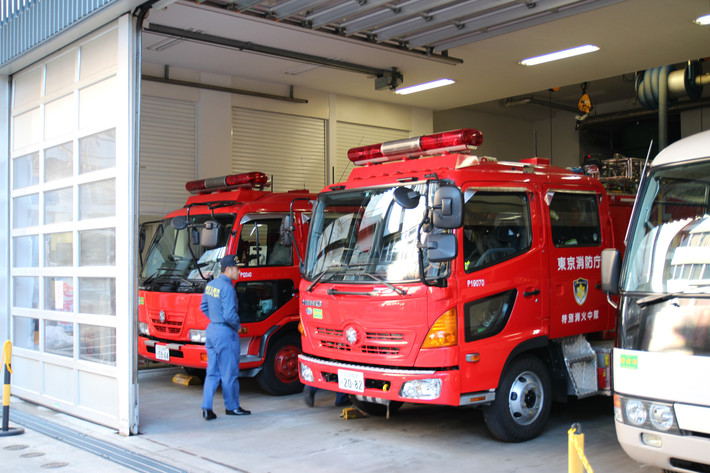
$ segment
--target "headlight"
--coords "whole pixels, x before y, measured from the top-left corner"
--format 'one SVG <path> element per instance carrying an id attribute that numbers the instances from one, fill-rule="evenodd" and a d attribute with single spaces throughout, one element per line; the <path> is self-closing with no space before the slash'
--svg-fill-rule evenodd
<path id="1" fill-rule="evenodd" d="M 653 403 L 649 410 L 649 415 L 652 425 L 657 429 L 663 431 L 668 431 L 673 426 L 674 420 L 673 410 L 670 405 L 658 404 Z"/>
<path id="2" fill-rule="evenodd" d="M 674 411 L 673 405 L 668 403 L 662 403 L 640 399 L 631 398 L 615 394 L 614 401 L 615 418 L 619 422 L 628 424 L 645 429 L 677 434 L 681 433 L 676 421 Z"/>
<path id="3" fill-rule="evenodd" d="M 206 339 L 206 331 L 204 330 L 200 330 L 191 329 L 189 332 L 190 341 L 194 343 L 205 343 Z"/>
<path id="4" fill-rule="evenodd" d="M 441 379 L 423 379 L 421 380 L 416 380 L 405 382 L 400 389 L 400 396 L 404 398 L 428 400 L 432 400 L 439 397 L 441 390 Z"/>
<path id="5" fill-rule="evenodd" d="M 627 400 L 625 410 L 627 419 L 634 425 L 639 426 L 643 425 L 646 421 L 647 417 L 647 413 L 642 401 L 634 399 Z"/>
<path id="6" fill-rule="evenodd" d="M 143 322 L 139 322 L 138 325 L 138 331 L 139 335 L 149 336 L 149 326 L 147 323 Z"/>
<path id="7" fill-rule="evenodd" d="M 314 380 L 314 376 L 312 371 L 311 368 L 301 363 L 299 363 L 301 379 L 308 382 L 313 382 Z"/>

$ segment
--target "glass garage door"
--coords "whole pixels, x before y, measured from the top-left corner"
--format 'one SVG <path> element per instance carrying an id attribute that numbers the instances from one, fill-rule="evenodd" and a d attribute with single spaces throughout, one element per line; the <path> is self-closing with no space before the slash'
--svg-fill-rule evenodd
<path id="1" fill-rule="evenodd" d="M 10 158 L 10 332 L 13 343 L 13 395 L 115 428 L 125 434 L 137 432 L 135 357 L 133 328 L 135 291 L 134 274 L 135 188 L 132 110 L 135 76 L 134 27 L 128 15 L 12 76 Z"/>

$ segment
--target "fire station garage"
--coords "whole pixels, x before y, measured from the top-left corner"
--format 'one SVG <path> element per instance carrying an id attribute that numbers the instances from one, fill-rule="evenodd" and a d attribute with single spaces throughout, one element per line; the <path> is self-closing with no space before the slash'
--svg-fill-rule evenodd
<path id="1" fill-rule="evenodd" d="M 615 313 L 601 290 L 599 260 L 605 243 L 624 251 L 623 237 L 645 163 L 672 143 L 710 128 L 709 1 L 703 0 L 465 0 L 0 0 L 0 178 L 6 191 L 1 194 L 0 317 L 5 383 L 1 456 L 20 471 L 41 471 L 51 456 L 74 472 L 103 467 L 110 471 L 441 471 L 589 471 L 709 471 L 710 466 L 693 460 L 658 468 L 650 440 L 647 464 L 629 457 L 616 438 L 610 359 L 617 331 Z M 220 258 L 233 252 L 241 259 L 236 290 L 241 320 L 240 403 L 251 416 L 226 417 L 220 388 L 213 401 L 217 418 L 208 422 L 201 416 L 207 319 L 199 308 L 205 284 L 220 273 Z M 517 298 L 530 306 L 526 316 L 550 327 L 506 335 L 506 320 Z M 437 176 L 470 165 L 500 170 L 473 190 L 469 181 Z M 380 247 L 384 263 L 415 261 L 388 269 L 394 283 L 362 262 Z M 597 324 L 592 347 L 574 325 L 598 320 L 602 311 L 610 322 Z M 12 448 L 18 443 L 48 450 L 51 455 L 22 458 Z M 363 378 L 359 369 L 385 372 L 402 381 L 401 389 L 382 377 Z M 529 288 L 507 291 L 499 280 L 529 279 Z M 495 244 L 480 245 L 475 235 L 504 230 Z M 573 307 L 557 309 L 563 279 Z M 459 223 L 437 221 L 434 212 L 463 214 Z M 545 236 L 578 231 L 543 250 Z M 434 316 L 425 328 L 413 314 L 425 308 Z M 368 323 L 393 323 L 398 329 L 367 330 Z M 329 315 L 344 313 L 341 326 L 327 326 Z M 537 183 L 532 176 L 552 167 L 557 170 Z M 406 238 L 407 215 L 420 215 Z M 457 321 L 456 306 L 476 315 Z M 326 389 L 304 393 L 301 381 Z M 359 206 L 358 229 L 347 227 Z M 591 207 L 597 223 L 582 222 Z M 322 190 L 334 193 L 313 207 Z M 500 347 L 516 338 L 509 356 Z M 508 271 L 492 270 L 502 260 Z"/>

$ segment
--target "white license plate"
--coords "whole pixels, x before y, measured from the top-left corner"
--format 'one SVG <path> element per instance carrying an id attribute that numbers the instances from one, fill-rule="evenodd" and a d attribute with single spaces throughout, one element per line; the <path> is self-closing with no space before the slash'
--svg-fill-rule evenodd
<path id="1" fill-rule="evenodd" d="M 364 378 L 363 373 L 359 372 L 352 371 L 340 369 L 338 371 L 338 379 L 339 389 L 342 390 L 360 392 L 360 393 L 364 392 Z"/>
<path id="2" fill-rule="evenodd" d="M 162 345 L 156 344 L 155 347 L 155 351 L 156 359 L 164 361 L 169 361 L 170 358 L 169 349 L 167 345 Z"/>

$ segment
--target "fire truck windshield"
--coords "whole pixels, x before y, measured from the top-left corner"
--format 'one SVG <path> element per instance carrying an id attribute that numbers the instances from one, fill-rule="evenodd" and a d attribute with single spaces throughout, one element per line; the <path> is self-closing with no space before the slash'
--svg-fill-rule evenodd
<path id="1" fill-rule="evenodd" d="M 405 209 L 394 201 L 394 187 L 361 189 L 321 194 L 313 211 L 304 275 L 307 280 L 322 282 L 332 281 L 366 283 L 411 281 L 419 279 L 419 254 L 417 240 L 419 233 L 423 243 L 430 234 L 418 231 L 424 215 L 427 186 L 423 184 L 409 184 L 409 188 L 421 194 L 418 205 L 411 209 Z M 448 263 L 428 263 L 424 250 L 424 266 L 427 279 L 443 277 L 448 269 Z M 429 185 L 429 203 L 435 189 L 435 185 Z"/>
<path id="2" fill-rule="evenodd" d="M 147 256 L 145 265 L 141 274 L 141 286 L 150 290 L 172 292 L 200 292 L 206 282 L 217 276 L 220 271 L 220 259 L 224 256 L 226 246 L 234 220 L 234 214 L 207 215 L 191 215 L 185 226 L 185 216 L 175 217 L 177 223 L 173 225 L 173 219 L 166 219 L 157 229 Z M 207 249 L 199 244 L 200 232 L 207 220 L 217 221 L 224 227 L 216 247 Z"/>

